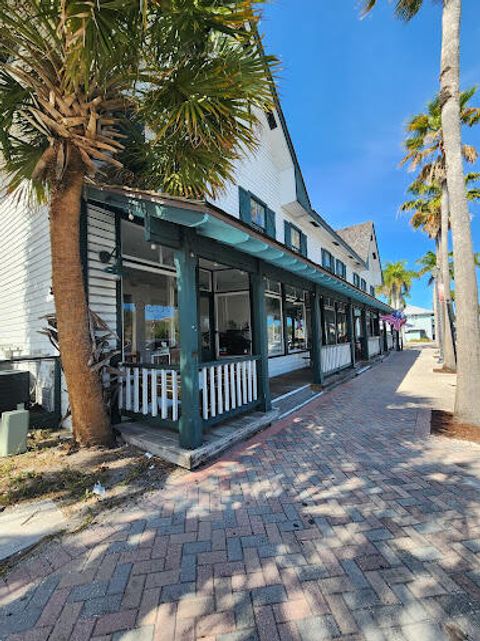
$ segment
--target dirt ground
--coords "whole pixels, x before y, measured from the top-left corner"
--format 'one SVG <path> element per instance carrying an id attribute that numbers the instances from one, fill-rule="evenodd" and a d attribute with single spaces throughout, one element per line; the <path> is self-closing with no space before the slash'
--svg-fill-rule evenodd
<path id="1" fill-rule="evenodd" d="M 76 447 L 66 431 L 35 430 L 29 434 L 27 453 L 0 459 L 0 511 L 10 506 L 39 499 L 53 499 L 66 514 L 73 529 L 89 522 L 99 511 L 113 507 L 151 489 L 161 488 L 168 476 L 185 473 L 174 466 L 156 458 L 147 456 L 142 451 L 119 440 L 113 449 L 92 448 L 80 450 Z M 93 492 L 94 485 L 98 482 L 105 488 L 105 497 L 100 497 Z"/>
<path id="2" fill-rule="evenodd" d="M 431 434 L 436 435 L 479 443 L 480 443 L 480 430 L 478 427 L 468 424 L 460 423 L 454 420 L 453 415 L 449 412 L 438 410 L 433 410 L 431 420 Z"/>

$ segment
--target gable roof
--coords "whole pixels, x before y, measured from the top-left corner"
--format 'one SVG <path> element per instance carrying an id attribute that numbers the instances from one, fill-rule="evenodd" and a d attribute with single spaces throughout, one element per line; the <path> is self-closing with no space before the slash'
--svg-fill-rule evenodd
<path id="1" fill-rule="evenodd" d="M 418 315 L 426 315 L 433 316 L 434 313 L 432 309 L 428 309 L 412 305 L 407 305 L 403 311 L 405 315 L 409 316 L 409 315 L 413 316 Z"/>
<path id="2" fill-rule="evenodd" d="M 337 234 L 360 256 L 365 263 L 368 263 L 370 247 L 372 236 L 375 238 L 374 227 L 372 220 L 362 223 L 337 230 Z"/>

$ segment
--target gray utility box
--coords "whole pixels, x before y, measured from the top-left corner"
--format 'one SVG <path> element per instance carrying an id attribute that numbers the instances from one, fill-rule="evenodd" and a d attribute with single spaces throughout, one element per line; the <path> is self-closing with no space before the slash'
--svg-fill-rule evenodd
<path id="1" fill-rule="evenodd" d="M 3 412 L 0 421 L 0 457 L 13 455 L 22 453 L 27 450 L 27 438 L 29 423 L 29 412 L 23 408 L 23 404 L 20 404 L 16 410 Z"/>
<path id="2" fill-rule="evenodd" d="M 0 370 L 0 415 L 7 411 L 16 410 L 19 404 L 29 404 L 29 399 L 30 374 L 28 371 L 12 370 Z"/>

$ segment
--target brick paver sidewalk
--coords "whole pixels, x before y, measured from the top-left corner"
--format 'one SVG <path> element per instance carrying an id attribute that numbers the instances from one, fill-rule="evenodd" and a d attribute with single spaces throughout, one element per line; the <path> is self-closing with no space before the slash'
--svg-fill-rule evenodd
<path id="1" fill-rule="evenodd" d="M 334 638 L 343 641 L 437 641 L 480 640 L 480 448 L 469 443 L 424 437 L 431 390 L 447 382 L 433 383 L 431 350 L 393 354 L 385 363 L 329 393 L 200 472 L 172 479 L 165 489 L 148 495 L 139 505 L 114 514 L 82 532 L 51 544 L 16 569 L 1 587 L 0 641 L 159 641 L 315 641 Z M 451 634 L 444 631 L 447 622 L 453 625 Z"/>

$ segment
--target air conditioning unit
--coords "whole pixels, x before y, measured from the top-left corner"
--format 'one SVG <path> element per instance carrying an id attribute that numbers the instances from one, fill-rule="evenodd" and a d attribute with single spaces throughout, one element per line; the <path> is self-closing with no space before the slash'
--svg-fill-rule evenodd
<path id="1" fill-rule="evenodd" d="M 29 402 L 29 385 L 30 375 L 28 371 L 6 370 L 0 371 L 0 414 L 6 411 L 17 410 L 18 404 L 24 403 L 26 407 Z"/>

